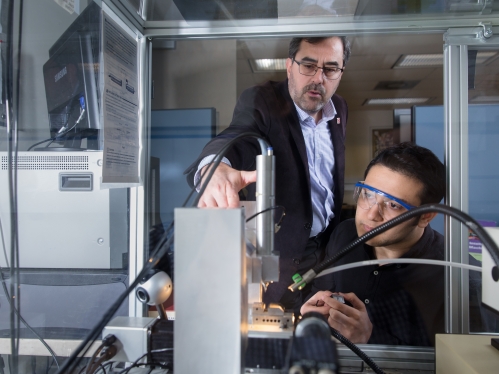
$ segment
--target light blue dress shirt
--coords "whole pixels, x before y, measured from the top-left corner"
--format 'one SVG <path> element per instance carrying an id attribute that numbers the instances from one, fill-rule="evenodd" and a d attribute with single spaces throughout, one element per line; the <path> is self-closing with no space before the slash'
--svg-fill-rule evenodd
<path id="1" fill-rule="evenodd" d="M 316 124 L 314 119 L 295 104 L 298 114 L 300 123 L 306 146 L 310 178 L 313 219 L 310 237 L 316 236 L 326 228 L 330 220 L 334 219 L 334 181 L 333 177 L 335 164 L 333 147 L 330 128 L 327 122 L 333 119 L 336 115 L 336 110 L 331 99 L 323 108 L 322 119 Z"/>
<path id="2" fill-rule="evenodd" d="M 335 164 L 331 132 L 327 122 L 333 119 L 337 113 L 331 99 L 323 108 L 322 119 L 316 124 L 314 119 L 295 104 L 298 114 L 299 120 L 306 146 L 310 178 L 313 219 L 310 237 L 316 236 L 326 228 L 330 220 L 334 219 L 334 182 L 333 177 Z M 194 183 L 197 184 L 200 178 L 200 169 L 212 161 L 215 155 L 208 155 L 200 163 L 194 178 Z M 231 166 L 229 159 L 223 158 L 222 162 Z"/>

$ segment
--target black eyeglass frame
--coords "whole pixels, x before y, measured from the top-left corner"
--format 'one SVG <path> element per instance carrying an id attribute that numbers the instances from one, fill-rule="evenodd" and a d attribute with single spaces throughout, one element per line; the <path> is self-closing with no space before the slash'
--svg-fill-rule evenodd
<path id="1" fill-rule="evenodd" d="M 300 62 L 296 60 L 293 57 L 292 61 L 296 63 L 298 66 L 299 73 L 305 76 L 314 76 L 317 72 L 318 69 L 321 69 L 322 71 L 321 73 L 324 75 L 325 79 L 330 80 L 335 80 L 339 79 L 342 74 L 344 70 L 344 66 L 343 68 L 333 67 L 320 67 L 314 64 L 307 62 Z M 315 67 L 314 73 L 309 75 L 301 72 L 300 67 L 303 64 L 310 65 Z M 328 78 L 326 74 L 324 73 L 324 69 L 338 69 L 336 70 L 341 72 L 340 73 L 336 78 Z"/>

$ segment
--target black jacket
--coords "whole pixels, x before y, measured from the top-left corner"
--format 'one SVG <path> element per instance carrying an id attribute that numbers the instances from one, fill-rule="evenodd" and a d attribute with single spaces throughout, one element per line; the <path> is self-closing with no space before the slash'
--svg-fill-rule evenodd
<path id="1" fill-rule="evenodd" d="M 305 143 L 296 109 L 289 93 L 288 80 L 281 82 L 268 82 L 263 85 L 250 88 L 243 92 L 236 105 L 230 126 L 207 144 L 202 153 L 186 171 L 189 184 L 193 185 L 193 177 L 201 159 L 208 155 L 217 153 L 228 141 L 243 132 L 254 132 L 263 136 L 273 147 L 276 163 L 276 205 L 283 205 L 287 211 L 281 230 L 275 235 L 275 250 L 280 252 L 280 282 L 271 284 L 264 297 L 264 302 L 277 302 L 292 281 L 291 277 L 296 271 L 295 259 L 300 259 L 308 240 L 312 223 L 312 212 L 309 170 Z M 335 219 L 328 225 L 326 237 L 339 222 L 344 188 L 345 150 L 345 134 L 348 112 L 347 105 L 344 99 L 337 95 L 333 95 L 332 99 L 338 115 L 329 124 L 331 130 L 335 161 L 334 178 L 334 186 Z M 256 169 L 256 156 L 261 153 L 258 143 L 252 139 L 244 139 L 231 148 L 226 155 L 234 169 L 251 171 Z M 247 200 L 255 200 L 255 188 L 254 184 L 247 187 Z"/>

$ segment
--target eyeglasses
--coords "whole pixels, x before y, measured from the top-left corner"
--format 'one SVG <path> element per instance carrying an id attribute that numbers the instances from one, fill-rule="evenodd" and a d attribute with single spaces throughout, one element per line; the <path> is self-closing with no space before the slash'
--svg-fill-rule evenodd
<path id="1" fill-rule="evenodd" d="M 300 74 L 307 76 L 314 76 L 319 68 L 321 69 L 326 79 L 331 80 L 335 80 L 339 78 L 344 70 L 344 68 L 332 67 L 318 67 L 317 65 L 306 62 L 299 62 L 294 59 L 292 60 L 298 65 Z"/>
<path id="2" fill-rule="evenodd" d="M 365 210 L 370 210 L 377 203 L 379 214 L 386 219 L 391 219 L 407 211 L 415 208 L 415 207 L 397 198 L 375 188 L 358 181 L 355 186 L 353 199 L 357 204 L 357 206 Z M 378 203 L 377 196 L 383 197 L 382 201 Z"/>

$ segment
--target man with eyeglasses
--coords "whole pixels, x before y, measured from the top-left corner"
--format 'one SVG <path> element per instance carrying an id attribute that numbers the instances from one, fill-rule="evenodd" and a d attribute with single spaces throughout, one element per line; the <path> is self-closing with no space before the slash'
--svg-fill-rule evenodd
<path id="1" fill-rule="evenodd" d="M 245 90 L 238 100 L 230 126 L 207 144 L 201 155 L 187 170 L 190 185 L 196 184 L 216 153 L 235 136 L 245 132 L 254 132 L 265 138 L 273 148 L 275 159 L 275 203 L 286 208 L 286 217 L 279 232 L 275 236 L 275 250 L 280 252 L 280 280 L 269 285 L 262 300 L 266 303 L 278 302 L 285 307 L 299 309 L 302 302 L 301 297 L 286 290 L 293 274 L 313 266 L 323 259 L 326 241 L 335 225 L 339 222 L 343 193 L 345 158 L 345 133 L 348 113 L 346 100 L 335 94 L 350 54 L 350 46 L 346 37 L 295 38 L 291 40 L 286 65 L 288 79 L 282 82 L 270 82 Z M 198 207 L 238 207 L 242 188 L 245 200 L 254 200 L 256 175 L 256 157 L 261 151 L 255 139 L 243 139 L 232 147 L 215 173 L 199 202 Z"/>
<path id="2" fill-rule="evenodd" d="M 365 266 L 346 270 L 316 278 L 313 283 L 311 297 L 301 308 L 301 314 L 313 311 L 323 314 L 327 319 L 329 325 L 355 343 L 428 346 L 434 344 L 435 333 L 444 333 L 444 266 L 410 264 L 386 264 Z M 357 206 L 355 219 L 346 220 L 335 229 L 327 246 L 326 255 L 333 256 L 357 238 L 386 222 L 415 207 L 429 203 L 439 203 L 445 194 L 445 167 L 432 152 L 425 148 L 407 143 L 384 149 L 372 160 L 365 171 L 364 180 L 355 185 L 354 196 Z M 409 258 L 444 260 L 444 240 L 442 235 L 432 229 L 429 224 L 437 213 L 426 213 L 402 223 L 372 238 L 364 244 L 360 244 L 337 261 L 334 266 L 368 260 Z M 346 303 L 336 300 L 333 295 L 343 297 Z"/>

